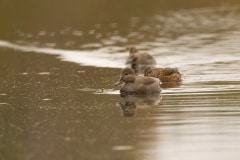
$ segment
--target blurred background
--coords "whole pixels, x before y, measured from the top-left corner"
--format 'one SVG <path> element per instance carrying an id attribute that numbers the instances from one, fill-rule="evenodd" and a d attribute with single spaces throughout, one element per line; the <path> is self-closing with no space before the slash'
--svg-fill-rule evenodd
<path id="1" fill-rule="evenodd" d="M 5 0 L 1 0 L 1 4 L 0 8 L 1 16 L 0 36 L 2 40 L 10 41 L 15 43 L 69 49 L 91 49 L 109 46 L 116 47 L 121 47 L 147 42 L 164 42 L 169 40 L 176 39 L 187 34 L 209 34 L 222 32 L 232 30 L 237 27 L 239 30 L 239 0 L 230 0 L 226 1 L 222 0 L 213 1 L 203 0 L 198 1 L 180 0 L 160 0 L 140 1 L 132 0 L 128 1 L 96 0 L 63 0 L 57 1 L 53 0 L 49 1 L 26 0 L 21 2 L 15 0 L 9 1 Z"/>

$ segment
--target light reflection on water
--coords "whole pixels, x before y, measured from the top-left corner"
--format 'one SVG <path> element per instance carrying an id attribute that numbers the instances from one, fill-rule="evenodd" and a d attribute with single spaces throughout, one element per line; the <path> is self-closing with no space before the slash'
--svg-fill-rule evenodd
<path id="1" fill-rule="evenodd" d="M 223 92 L 221 96 L 218 92 L 214 94 L 208 94 L 188 96 L 189 95 L 176 96 L 178 95 L 170 96 L 168 95 L 163 98 L 164 103 L 158 108 L 158 112 L 153 116 L 157 120 L 157 124 L 153 131 L 158 136 L 158 140 L 153 147 L 149 158 L 154 155 L 155 159 L 159 158 L 166 159 L 226 159 L 231 153 L 234 158 L 240 156 L 235 153 L 238 147 L 239 136 L 239 106 L 234 99 L 235 98 L 235 93 L 229 92 Z M 175 105 L 177 101 L 178 105 Z"/>
<path id="2" fill-rule="evenodd" d="M 92 159 L 115 159 L 116 157 L 124 159 L 162 159 L 166 160 L 183 159 L 225 159 L 230 158 L 235 159 L 239 157 L 239 118 L 240 112 L 239 108 L 240 78 L 239 68 L 240 64 L 240 45 L 239 6 L 231 7 L 223 7 L 176 10 L 156 13 L 148 17 L 140 17 L 134 16 L 129 18 L 129 25 L 121 27 L 121 23 L 111 22 L 108 26 L 109 31 L 103 31 L 104 25 L 99 23 L 93 25 L 91 29 L 85 30 L 69 27 L 55 31 L 41 30 L 33 34 L 16 29 L 17 37 L 11 41 L 1 39 L 0 44 L 1 49 L 7 48 L 11 51 L 18 52 L 24 57 L 27 51 L 30 57 L 34 53 L 55 55 L 63 61 L 73 62 L 85 66 L 93 66 L 97 68 L 85 67 L 78 69 L 69 67 L 51 70 L 47 68 L 42 70 L 37 67 L 36 74 L 30 72 L 27 67 L 22 70 L 15 66 L 19 77 L 13 81 L 3 80 L 0 96 L 4 101 L 0 103 L 0 107 L 6 107 L 7 113 L 3 112 L 3 117 L 8 117 L 8 113 L 13 113 L 17 109 L 19 124 L 13 115 L 10 120 L 3 125 L 3 131 L 19 142 L 18 136 L 25 135 L 23 131 L 29 129 L 31 144 L 34 149 L 33 155 L 26 153 L 33 151 L 28 146 L 25 153 L 15 153 L 29 157 L 36 157 L 45 146 L 51 151 L 44 156 L 38 156 L 42 159 L 52 157 L 57 158 L 66 157 L 62 154 L 67 152 L 67 159 L 73 159 L 74 156 Z M 120 98 L 116 89 L 111 86 L 119 75 L 119 68 L 124 67 L 124 62 L 128 54 L 125 48 L 131 45 L 135 45 L 139 48 L 150 52 L 157 59 L 159 67 L 178 67 L 183 76 L 183 83 L 180 87 L 163 90 L 161 96 L 148 103 L 142 98 Z M 23 110 L 27 109 L 31 111 L 26 115 L 30 121 L 25 120 L 22 122 L 25 113 L 16 105 L 11 109 L 11 104 L 20 103 Z M 20 138 L 19 146 L 29 143 Z M 119 101 L 129 110 L 119 107 Z M 124 114 L 135 118 L 123 118 Z M 132 102 L 130 107 L 123 102 Z M 59 147 L 58 142 L 67 148 Z M 80 37 L 89 41 L 84 43 Z M 31 60 L 25 64 L 32 65 Z M 48 62 L 48 58 L 40 60 Z M 38 60 L 33 62 L 39 64 Z M 42 146 L 37 146 L 38 142 Z"/>

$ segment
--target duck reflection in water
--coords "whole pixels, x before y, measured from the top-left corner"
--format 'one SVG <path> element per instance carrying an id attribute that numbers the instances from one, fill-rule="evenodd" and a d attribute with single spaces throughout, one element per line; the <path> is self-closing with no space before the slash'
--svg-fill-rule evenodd
<path id="1" fill-rule="evenodd" d="M 135 104 L 130 102 L 125 102 L 125 104 L 123 104 L 120 102 L 116 102 L 116 106 L 121 108 L 122 112 L 122 114 L 126 117 L 131 117 L 135 115 L 136 108 L 137 108 Z"/>
<path id="2" fill-rule="evenodd" d="M 154 105 L 158 105 L 160 102 L 162 97 L 161 96 L 159 92 L 158 94 L 146 95 L 137 95 L 135 94 L 121 95 L 121 99 L 122 98 L 124 102 L 116 102 L 116 106 L 120 108 L 122 108 L 121 109 L 123 116 L 127 117 L 131 117 L 134 116 L 138 108 L 139 109 L 151 109 Z"/>
<path id="3" fill-rule="evenodd" d="M 115 83 L 115 87 L 116 86 L 123 84 L 122 88 L 120 90 L 120 94 L 123 99 L 125 103 L 123 104 L 119 102 L 117 102 L 117 106 L 119 106 L 122 110 L 123 115 L 126 116 L 132 116 L 135 114 L 135 110 L 140 107 L 143 106 L 147 106 L 156 104 L 160 99 L 161 88 L 160 85 L 160 80 L 157 78 L 151 77 L 137 76 L 132 68 L 123 68 L 121 72 L 119 80 Z"/>

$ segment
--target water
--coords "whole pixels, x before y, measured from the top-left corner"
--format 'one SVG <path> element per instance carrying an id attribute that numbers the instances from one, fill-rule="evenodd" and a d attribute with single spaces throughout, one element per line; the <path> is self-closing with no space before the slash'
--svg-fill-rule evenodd
<path id="1" fill-rule="evenodd" d="M 226 2 L 220 0 L 213 3 L 206 1 L 197 2 L 185 1 L 127 1 L 118 2 L 104 1 L 62 1 L 55 2 L 11 2 L 3 1 L 0 7 L 2 19 L 6 22 L 0 25 L 0 118 L 0 159 L 7 159 L 118 159 L 162 159 L 166 160 L 185 159 L 236 159 L 240 157 L 238 152 L 240 139 L 239 134 L 240 75 L 239 71 L 240 61 L 240 19 L 240 3 L 234 0 Z M 150 52 L 157 60 L 159 67 L 177 67 L 183 75 L 183 84 L 177 88 L 163 89 L 161 96 L 147 97 L 130 96 L 124 97 L 119 97 L 119 88 L 113 87 L 128 55 L 126 48 L 133 45 L 142 50 Z M 53 10 L 54 14 L 48 14 Z"/>

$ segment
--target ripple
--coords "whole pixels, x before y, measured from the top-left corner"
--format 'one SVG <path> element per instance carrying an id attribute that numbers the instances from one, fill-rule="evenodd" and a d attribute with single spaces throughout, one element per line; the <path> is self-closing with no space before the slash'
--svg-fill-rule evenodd
<path id="1" fill-rule="evenodd" d="M 235 91 L 239 90 L 239 84 L 240 74 L 239 72 L 240 58 L 239 54 L 240 30 L 239 24 L 240 6 L 229 7 L 222 7 L 202 8 L 172 11 L 158 13 L 148 18 L 132 17 L 129 18 L 129 28 L 128 33 L 122 35 L 120 24 L 116 23 L 112 23 L 108 26 L 110 31 L 104 33 L 98 30 L 105 27 L 101 24 L 97 24 L 86 31 L 89 35 L 93 35 L 100 36 L 96 43 L 94 41 L 80 45 L 80 50 L 59 49 L 57 42 L 44 43 L 46 47 L 41 47 L 41 42 L 32 41 L 20 40 L 16 43 L 0 40 L 0 47 L 7 48 L 23 52 L 31 52 L 58 55 L 59 59 L 76 63 L 86 66 L 90 66 L 114 68 L 121 68 L 125 67 L 125 60 L 129 53 L 124 49 L 134 42 L 141 49 L 146 50 L 152 54 L 156 59 L 158 63 L 158 67 L 178 67 L 184 78 L 182 88 L 164 91 L 163 93 L 182 94 L 204 94 L 216 91 Z M 85 37 L 84 31 L 68 27 L 58 32 L 39 31 L 37 34 L 43 37 L 49 36 L 49 33 L 57 33 L 62 36 L 69 36 L 70 39 L 66 39 L 62 46 L 73 48 L 78 45 L 78 41 L 73 37 Z M 31 33 L 23 33 L 21 30 L 16 32 L 21 36 L 27 36 L 33 39 L 35 35 Z"/>

